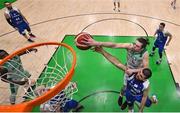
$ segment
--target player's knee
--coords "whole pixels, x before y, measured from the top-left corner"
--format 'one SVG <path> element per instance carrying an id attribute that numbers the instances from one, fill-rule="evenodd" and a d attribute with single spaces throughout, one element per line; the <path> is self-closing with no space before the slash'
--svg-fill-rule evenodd
<path id="1" fill-rule="evenodd" d="M 31 32 L 31 30 L 29 26 L 25 29 L 29 32 Z"/>
<path id="2" fill-rule="evenodd" d="M 161 54 L 162 54 L 163 50 L 162 48 L 159 48 L 158 53 Z"/>
<path id="3" fill-rule="evenodd" d="M 133 102 L 131 102 L 127 101 L 127 106 L 128 104 L 129 108 L 133 108 Z"/>
<path id="4" fill-rule="evenodd" d="M 27 33 L 24 32 L 20 33 L 21 35 L 26 36 L 26 34 Z"/>
<path id="5" fill-rule="evenodd" d="M 165 48 L 159 48 L 158 53 L 161 54 L 162 54 L 162 53 L 164 49 Z"/>

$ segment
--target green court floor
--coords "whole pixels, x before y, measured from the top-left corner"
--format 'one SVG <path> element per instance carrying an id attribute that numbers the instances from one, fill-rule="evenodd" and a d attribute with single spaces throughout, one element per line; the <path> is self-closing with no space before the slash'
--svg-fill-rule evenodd
<path id="1" fill-rule="evenodd" d="M 4 6 L 4 3 L 5 1 L 10 2 L 15 2 L 17 0 L 0 0 L 0 8 L 1 10 Z"/>
<path id="2" fill-rule="evenodd" d="M 73 98 L 78 101 L 84 106 L 83 112 L 123 112 L 127 111 L 127 109 L 123 111 L 120 109 L 117 103 L 119 91 L 123 83 L 123 72 L 114 66 L 109 62 L 101 55 L 91 50 L 86 50 L 84 51 L 80 50 L 75 46 L 74 41 L 75 35 L 68 35 L 64 38 L 63 42 L 73 47 L 77 54 L 77 64 L 74 75 L 72 81 L 77 82 L 78 92 L 74 94 Z M 150 96 L 154 94 L 157 95 L 158 100 L 158 104 L 153 105 L 149 108 L 145 108 L 144 111 L 153 112 L 176 112 L 180 111 L 180 95 L 178 96 L 172 74 L 168 64 L 166 56 L 164 55 L 162 65 L 156 65 L 155 63 L 158 57 L 158 54 L 155 54 L 155 56 L 149 58 L 151 68 L 153 72 L 153 76 L 150 79 L 151 84 L 150 85 Z M 119 43 L 125 43 L 134 42 L 137 37 L 131 36 L 114 36 L 116 37 L 108 36 L 93 36 L 94 39 L 100 41 L 109 41 Z M 124 63 L 126 62 L 126 54 L 127 54 L 125 49 L 114 49 L 106 48 L 106 50 L 115 56 L 119 59 Z M 153 44 L 153 37 L 148 37 L 151 43 L 148 48 L 149 53 Z M 136 105 L 135 107 L 135 111 L 138 111 Z M 37 112 L 37 109 L 32 110 Z M 59 54 L 58 52 L 54 54 Z"/>
<path id="3" fill-rule="evenodd" d="M 80 102 L 85 107 L 83 111 L 88 112 L 119 112 L 121 111 L 117 103 L 118 93 L 123 83 L 123 72 L 114 66 L 99 54 L 94 52 L 90 50 L 83 51 L 76 48 L 74 44 L 74 36 L 66 36 L 63 41 L 63 42 L 68 44 L 74 48 L 77 54 L 77 66 L 73 77 L 73 81 L 76 81 L 78 85 L 78 89 L 79 89 L 78 93 L 74 94 L 74 99 Z M 149 58 L 151 68 L 153 72 L 153 75 L 149 82 L 151 82 L 150 95 L 156 94 L 159 100 L 157 105 L 153 105 L 149 108 L 145 108 L 144 112 L 145 111 L 150 111 L 155 112 L 153 111 L 161 112 L 180 111 L 180 98 L 178 96 L 173 78 L 169 65 L 168 65 L 166 56 L 164 55 L 162 65 L 156 65 L 155 63 L 158 57 L 158 54 L 155 54 L 155 56 Z M 94 39 L 100 41 L 108 41 L 120 43 L 130 42 L 134 42 L 137 37 L 127 36 L 118 36 L 114 37 L 110 36 L 93 36 Z M 123 49 L 112 49 L 108 48 L 107 51 L 108 51 L 125 63 L 126 61 L 126 51 Z M 151 43 L 148 48 L 149 53 L 153 45 L 153 41 L 152 37 L 149 37 Z"/>

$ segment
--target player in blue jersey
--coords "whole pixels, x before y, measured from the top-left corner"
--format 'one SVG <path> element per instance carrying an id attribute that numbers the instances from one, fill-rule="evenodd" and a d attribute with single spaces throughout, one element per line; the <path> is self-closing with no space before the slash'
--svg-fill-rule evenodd
<path id="1" fill-rule="evenodd" d="M 20 34 L 24 36 L 29 42 L 35 42 L 30 38 L 35 38 L 35 37 L 34 33 L 33 35 L 29 26 L 29 22 L 27 20 L 21 12 L 20 10 L 14 7 L 13 8 L 10 2 L 4 2 L 5 8 L 6 6 L 6 10 L 4 14 L 4 15 L 8 23 L 14 28 L 18 30 Z M 29 35 L 29 36 L 27 35 L 25 30 L 27 30 Z"/>
<path id="2" fill-rule="evenodd" d="M 156 39 L 154 43 L 154 48 L 153 46 L 152 51 L 150 55 L 151 56 L 153 56 L 155 52 L 155 49 L 158 48 L 158 51 L 160 59 L 156 61 L 156 64 L 160 64 L 162 61 L 162 57 L 164 49 L 165 44 L 167 46 L 168 46 L 172 38 L 172 37 L 171 33 L 170 33 L 164 29 L 165 27 L 165 23 L 160 23 L 159 27 L 155 32 L 154 36 L 155 36 L 157 35 Z"/>
<path id="3" fill-rule="evenodd" d="M 149 85 L 150 83 L 148 79 L 151 77 L 152 73 L 150 69 L 148 68 L 142 68 L 142 69 L 135 73 L 133 73 L 130 75 L 127 74 L 127 86 L 125 92 L 126 99 L 129 109 L 129 111 L 131 111 L 133 110 L 134 102 L 136 101 L 140 103 L 139 112 L 142 112 L 144 108 L 144 106 L 149 107 L 153 104 L 151 103 L 157 103 L 157 100 L 155 95 L 150 98 L 148 97 L 149 91 Z M 107 52 L 101 47 L 97 47 L 96 46 L 95 51 L 100 53 L 109 61 L 118 68 L 124 71 L 126 71 L 128 69 L 127 66 L 123 65 L 118 59 Z"/>

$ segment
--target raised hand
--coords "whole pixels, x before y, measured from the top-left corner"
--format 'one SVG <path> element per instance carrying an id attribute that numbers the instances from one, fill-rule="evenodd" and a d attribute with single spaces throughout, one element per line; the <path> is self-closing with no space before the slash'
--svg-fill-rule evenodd
<path id="1" fill-rule="evenodd" d="M 128 75 L 132 75 L 133 71 L 134 73 L 133 69 L 126 68 L 128 69 L 124 72 L 128 74 Z"/>
<path id="2" fill-rule="evenodd" d="M 98 44 L 99 43 L 92 38 L 88 38 L 90 39 L 85 38 L 82 42 L 86 45 L 91 46 L 97 46 Z"/>

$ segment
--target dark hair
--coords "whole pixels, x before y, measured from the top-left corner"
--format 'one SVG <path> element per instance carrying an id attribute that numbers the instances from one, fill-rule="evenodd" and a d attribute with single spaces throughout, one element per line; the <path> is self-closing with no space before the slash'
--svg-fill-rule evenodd
<path id="1" fill-rule="evenodd" d="M 164 28 L 165 27 L 165 23 L 160 23 L 160 26 L 161 24 Z"/>
<path id="2" fill-rule="evenodd" d="M 5 50 L 0 50 L 0 59 L 2 59 L 9 55 Z"/>
<path id="3" fill-rule="evenodd" d="M 149 40 L 148 39 L 144 37 L 141 37 L 137 39 L 141 44 L 142 42 L 142 48 L 147 48 L 145 47 L 149 44 Z"/>
<path id="4" fill-rule="evenodd" d="M 148 68 L 144 68 L 142 71 L 142 72 L 145 76 L 146 79 L 150 78 L 152 75 L 152 71 Z"/>

